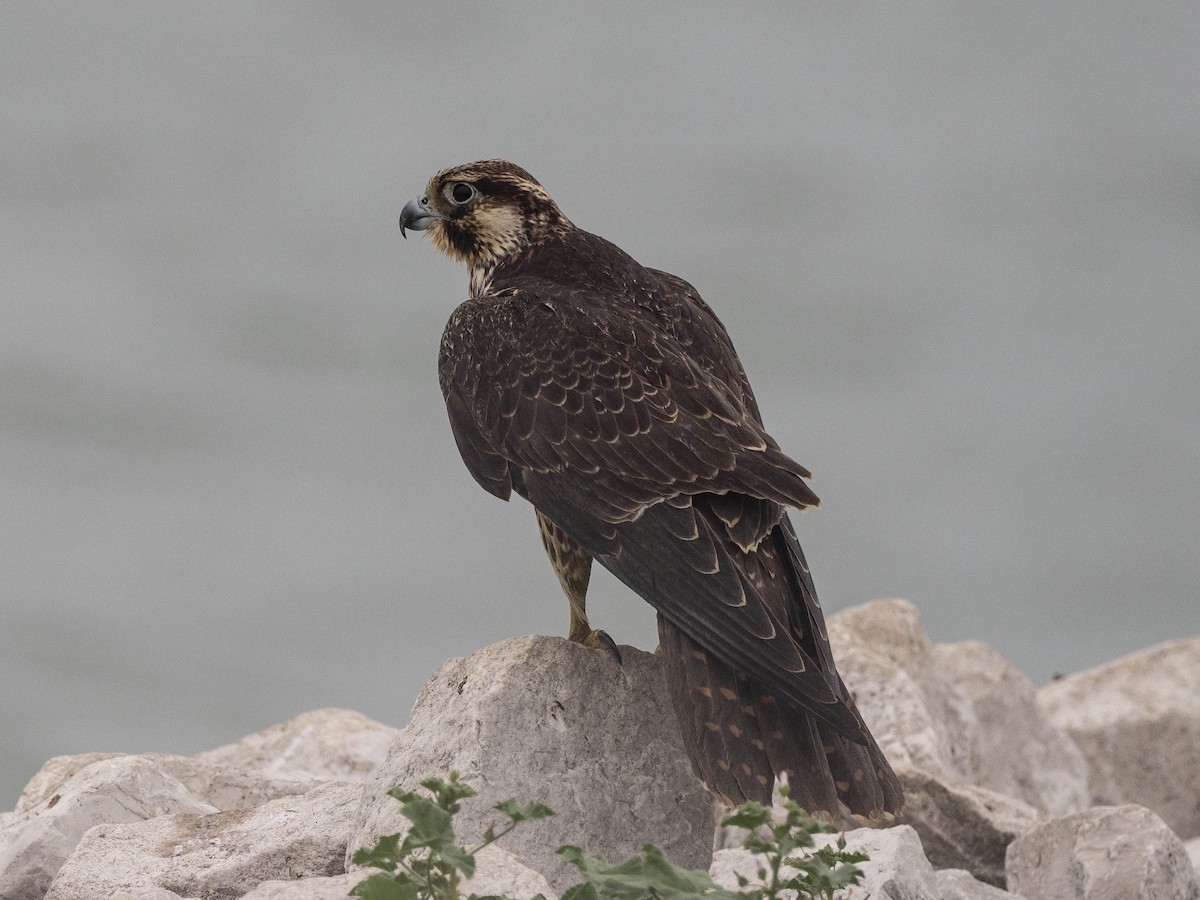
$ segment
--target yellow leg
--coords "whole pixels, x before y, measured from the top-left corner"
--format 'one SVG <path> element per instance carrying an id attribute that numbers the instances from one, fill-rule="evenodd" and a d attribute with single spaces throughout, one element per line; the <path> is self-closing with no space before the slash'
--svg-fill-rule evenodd
<path id="1" fill-rule="evenodd" d="M 602 630 L 591 628 L 586 611 L 586 594 L 590 578 L 592 558 L 573 538 L 539 512 L 537 518 L 544 546 L 563 590 L 568 599 L 570 614 L 568 638 L 573 641 L 595 649 L 604 649 L 612 654 L 620 664 L 621 659 L 617 646 L 610 636 Z"/>

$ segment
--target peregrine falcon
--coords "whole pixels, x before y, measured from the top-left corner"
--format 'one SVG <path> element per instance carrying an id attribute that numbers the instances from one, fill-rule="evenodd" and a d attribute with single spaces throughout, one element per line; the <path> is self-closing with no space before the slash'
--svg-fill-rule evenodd
<path id="1" fill-rule="evenodd" d="M 656 608 L 665 677 L 694 770 L 730 806 L 751 799 L 769 804 L 776 778 L 786 773 L 792 798 L 808 811 L 886 821 L 902 811 L 902 789 L 835 667 L 812 577 L 786 510 L 820 505 L 807 483 L 810 473 L 786 454 L 764 428 L 752 389 L 724 326 L 691 285 L 675 275 L 643 266 L 609 241 L 574 226 L 535 177 L 512 163 L 494 158 L 442 170 L 401 212 L 400 230 L 427 231 L 436 248 L 469 267 L 469 298 L 453 312 L 442 337 L 438 370 L 454 440 L 470 473 L 485 490 L 506 501 L 514 491 L 533 505 L 545 546 L 570 604 L 570 639 L 600 647 L 604 635 L 589 625 L 584 601 L 593 559 Z"/>

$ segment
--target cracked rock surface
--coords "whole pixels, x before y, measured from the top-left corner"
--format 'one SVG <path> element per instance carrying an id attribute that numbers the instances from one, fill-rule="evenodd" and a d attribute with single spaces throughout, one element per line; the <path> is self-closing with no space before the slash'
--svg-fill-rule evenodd
<path id="1" fill-rule="evenodd" d="M 684 868 L 708 868 L 723 883 L 758 866 L 744 849 L 713 851 L 715 818 L 712 799 L 693 775 L 679 738 L 657 656 L 625 647 L 621 666 L 610 655 L 548 636 L 508 640 L 442 666 L 426 685 L 405 728 L 395 728 L 343 709 L 317 709 L 198 755 L 96 753 L 52 758 L 32 777 L 12 812 L 0 812 L 0 897 L 4 900 L 227 900 L 318 900 L 343 896 L 371 870 L 346 870 L 354 849 L 406 825 L 388 791 L 456 770 L 480 795 L 465 802 L 456 823 L 459 839 L 468 842 L 504 818 L 490 806 L 499 800 L 546 803 L 559 815 L 523 826 L 480 854 L 469 892 L 551 898 L 578 880 L 553 851 L 567 842 L 620 862 L 652 841 Z M 872 602 L 829 617 L 830 633 L 842 674 L 907 791 L 907 821 L 890 828 L 847 831 L 848 846 L 869 853 L 864 884 L 837 893 L 838 900 L 1001 900 L 1005 897 L 1200 900 L 1195 874 L 1200 845 L 1200 638 L 1169 642 L 1037 689 L 994 650 L 979 642 L 934 645 L 923 631 L 917 609 L 905 600 Z"/>

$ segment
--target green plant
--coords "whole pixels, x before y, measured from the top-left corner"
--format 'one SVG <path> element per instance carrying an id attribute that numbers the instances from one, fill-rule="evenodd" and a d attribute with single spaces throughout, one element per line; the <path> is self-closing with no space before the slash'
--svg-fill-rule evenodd
<path id="1" fill-rule="evenodd" d="M 402 804 L 401 812 L 412 824 L 403 840 L 398 833 L 382 837 L 373 848 L 356 850 L 352 863 L 382 869 L 356 886 L 350 895 L 376 900 L 457 900 L 462 877 L 470 878 L 475 872 L 475 854 L 502 837 L 522 822 L 540 819 L 553 815 L 550 809 L 540 803 L 520 806 L 510 799 L 493 807 L 508 817 L 509 823 L 498 832 L 492 826 L 487 829 L 479 843 L 469 849 L 458 843 L 453 828 L 453 817 L 460 809 L 460 801 L 477 793 L 459 780 L 458 772 L 451 772 L 448 782 L 434 777 L 420 783 L 433 796 L 425 797 L 395 788 L 387 793 Z"/>
<path id="2" fill-rule="evenodd" d="M 601 855 L 587 853 L 575 846 L 561 846 L 557 854 L 580 870 L 582 882 L 563 893 L 562 900 L 752 900 L 779 900 L 785 891 L 801 900 L 831 900 L 837 888 L 858 883 L 863 873 L 853 864 L 868 859 L 863 853 L 846 853 L 844 837 L 833 846 L 815 848 L 814 834 L 835 832 L 833 827 L 810 817 L 782 791 L 784 818 L 774 821 L 771 808 L 748 802 L 726 817 L 721 824 L 748 829 L 744 848 L 763 857 L 756 886 L 739 875 L 740 892 L 730 892 L 715 885 L 707 872 L 676 868 L 655 845 L 645 845 L 641 854 L 614 866 Z M 429 798 L 395 788 L 388 793 L 402 804 L 401 813 L 412 823 L 407 835 L 385 835 L 373 848 L 356 851 L 352 862 L 381 869 L 353 888 L 352 895 L 373 900 L 459 900 L 462 879 L 474 875 L 476 853 L 503 837 L 520 823 L 554 815 L 544 804 L 518 805 L 511 800 L 494 805 L 509 820 L 500 831 L 490 826 L 478 844 L 468 849 L 457 842 L 452 823 L 463 799 L 476 795 L 453 771 L 447 781 L 432 777 L 420 783 L 431 794 Z M 471 896 L 467 900 L 504 900 Z"/>
<path id="3" fill-rule="evenodd" d="M 814 835 L 821 833 L 836 833 L 837 829 L 810 816 L 787 796 L 787 787 L 780 788 L 785 816 L 774 822 L 771 809 L 754 802 L 744 804 L 723 820 L 723 825 L 745 828 L 750 832 L 743 844 L 746 850 L 763 856 L 766 864 L 756 872 L 762 886 L 751 888 L 744 876 L 738 878 L 742 896 L 755 900 L 775 900 L 783 890 L 793 890 L 801 898 L 824 898 L 832 900 L 835 889 L 859 883 L 863 872 L 854 864 L 868 860 L 867 854 L 845 851 L 846 842 L 843 835 L 831 846 L 815 847 Z M 784 865 L 796 870 L 795 874 L 784 875 Z"/>

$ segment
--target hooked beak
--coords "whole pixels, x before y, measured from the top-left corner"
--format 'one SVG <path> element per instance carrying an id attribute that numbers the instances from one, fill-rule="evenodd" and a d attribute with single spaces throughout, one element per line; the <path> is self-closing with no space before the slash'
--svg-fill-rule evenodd
<path id="1" fill-rule="evenodd" d="M 433 209 L 426 195 L 418 199 L 411 200 L 404 206 L 400 216 L 399 223 L 402 237 L 406 237 L 405 230 L 410 229 L 416 231 L 423 231 L 429 229 L 434 221 L 445 217 Z"/>

